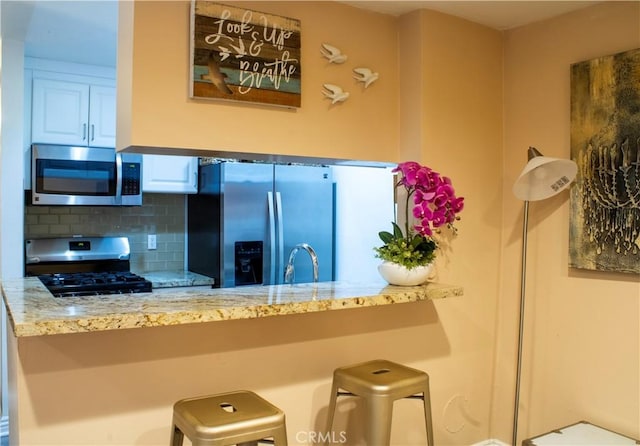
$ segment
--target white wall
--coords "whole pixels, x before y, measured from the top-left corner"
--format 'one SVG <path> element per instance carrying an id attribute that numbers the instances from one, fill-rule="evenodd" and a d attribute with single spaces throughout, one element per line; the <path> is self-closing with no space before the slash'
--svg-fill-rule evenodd
<path id="1" fill-rule="evenodd" d="M 347 166 L 332 166 L 336 187 L 336 215 L 339 217 L 336 222 L 336 251 L 335 274 L 336 280 L 352 280 L 356 277 L 364 282 L 381 280 L 377 270 L 380 260 L 376 258 L 373 248 L 382 244 L 377 234 L 383 230 L 390 231 L 394 215 L 393 177 L 390 168 L 378 168 Z"/>
<path id="2" fill-rule="evenodd" d="M 5 278 L 23 277 L 23 238 L 24 216 L 22 187 L 24 166 L 22 145 L 23 137 L 23 43 L 4 38 L 0 42 L 1 49 L 0 62 L 0 100 L 2 109 L 0 128 L 0 171 L 5 172 L 0 178 L 0 277 Z M 7 415 L 7 406 L 6 341 L 6 311 L 3 305 L 0 325 L 2 348 L 1 368 L 2 418 L 0 422 L 0 434 L 6 433 Z M 7 175 L 8 171 L 15 174 Z"/>
<path id="3" fill-rule="evenodd" d="M 24 87 L 23 42 L 2 39 L 2 65 L 1 82 L 3 87 L 2 92 L 2 122 L 0 146 L 0 168 L 2 172 L 12 172 L 12 175 L 0 175 L 0 238 L 1 242 L 0 269 L 3 278 L 23 277 L 22 257 L 23 245 L 24 196 L 19 192 L 23 187 L 24 176 L 23 137 L 23 95 Z"/>

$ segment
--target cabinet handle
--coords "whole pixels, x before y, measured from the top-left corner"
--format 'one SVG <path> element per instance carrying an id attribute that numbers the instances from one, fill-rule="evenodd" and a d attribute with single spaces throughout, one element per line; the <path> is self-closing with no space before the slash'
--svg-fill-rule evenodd
<path id="1" fill-rule="evenodd" d="M 87 125 L 85 122 L 83 125 L 83 135 L 82 139 L 84 142 L 87 138 Z"/>
<path id="2" fill-rule="evenodd" d="M 95 139 L 95 125 L 92 124 L 91 127 L 91 141 L 94 141 Z"/>

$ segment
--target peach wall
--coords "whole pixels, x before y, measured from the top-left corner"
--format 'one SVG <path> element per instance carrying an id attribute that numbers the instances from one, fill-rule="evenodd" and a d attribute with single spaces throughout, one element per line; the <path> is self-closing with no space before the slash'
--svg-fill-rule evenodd
<path id="1" fill-rule="evenodd" d="M 118 104 L 130 104 L 130 110 L 118 117 L 118 149 L 131 145 L 276 154 L 290 154 L 388 161 L 397 159 L 398 113 L 397 31 L 394 16 L 372 13 L 333 2 L 232 2 L 236 6 L 295 18 L 301 20 L 302 70 L 302 107 L 293 109 L 205 100 L 188 99 L 189 73 L 189 1 L 149 1 L 139 0 L 134 3 L 132 72 L 131 89 L 118 90 Z M 379 80 L 365 91 L 353 78 L 352 69 L 358 66 L 369 67 L 380 73 Z M 323 83 L 333 83 L 341 86 L 351 94 L 346 102 L 333 105 L 322 95 Z M 320 54 L 321 44 L 327 42 L 339 48 L 349 57 L 343 65 L 330 64 Z M 120 65 L 119 71 L 129 68 Z"/>
<path id="2" fill-rule="evenodd" d="M 502 132 L 502 35 L 498 31 L 441 13 L 424 10 L 400 18 L 401 68 L 402 78 L 417 76 L 421 85 L 413 90 L 414 81 L 401 85 L 401 152 L 403 159 L 415 159 L 452 178 L 457 193 L 465 198 L 466 206 L 457 225 L 460 234 L 452 239 L 446 237 L 441 241 L 442 251 L 436 262 L 439 282 L 461 284 L 465 290 L 464 300 L 434 303 L 451 342 L 451 351 L 446 361 L 432 361 L 427 364 L 433 381 L 448 391 L 450 415 L 455 412 L 456 423 L 449 421 L 438 438 L 437 444 L 461 445 L 488 438 L 497 301 L 499 291 L 501 162 Z"/>
<path id="3" fill-rule="evenodd" d="M 520 408 L 520 439 L 540 434 L 584 419 L 634 437 L 640 437 L 640 280 L 637 276 L 568 269 L 569 193 L 565 192 L 548 200 L 530 204 L 527 292 L 522 392 Z M 569 64 L 640 47 L 640 2 L 606 2 L 554 19 L 505 32 L 505 93 L 504 196 L 502 292 L 500 300 L 496 382 L 494 389 L 493 434 L 506 440 L 510 438 L 511 427 L 503 415 L 512 411 L 515 352 L 514 336 L 517 332 L 522 218 L 522 203 L 513 197 L 510 187 L 526 162 L 526 150 L 529 145 L 536 146 L 544 155 L 566 158 L 570 157 L 570 93 Z"/>
<path id="4" fill-rule="evenodd" d="M 377 308 L 176 327 L 22 339 L 16 343 L 20 351 L 15 397 L 19 397 L 20 438 L 12 436 L 13 444 L 102 444 L 155 445 L 168 443 L 172 402 L 182 397 L 245 387 L 254 389 L 286 410 L 290 444 L 312 444 L 301 440 L 309 432 L 323 428 L 332 370 L 338 366 L 375 357 L 386 357 L 430 372 L 437 446 L 467 445 L 491 436 L 510 441 L 514 370 L 522 204 L 512 197 L 510 187 L 525 161 L 525 149 L 531 143 L 550 156 L 568 156 L 568 64 L 637 46 L 638 3 L 609 3 L 502 34 L 478 25 L 428 10 L 396 19 L 326 2 L 250 2 L 245 6 L 302 19 L 305 73 L 302 109 L 297 111 L 187 100 L 188 2 L 135 2 L 131 84 L 131 129 L 119 134 L 119 149 L 129 144 L 222 149 L 376 160 L 417 159 L 452 177 L 457 190 L 467 200 L 459 235 L 437 260 L 438 280 L 463 285 L 466 294 L 461 298 Z M 531 206 L 526 367 L 522 414 L 521 438 L 585 418 L 638 438 L 638 426 L 639 303 L 637 278 L 567 270 L 568 203 L 566 194 Z M 319 55 L 319 43 L 329 38 L 356 59 L 381 65 L 381 81 L 341 106 L 329 108 L 318 87 L 335 67 L 325 67 Z M 399 445 L 424 444 L 422 417 L 414 404 L 397 404 L 392 443 Z M 348 414 L 349 402 L 337 417 L 337 429 L 349 428 L 352 443 L 361 440 L 359 409 Z M 394 64 L 382 64 L 390 58 L 404 70 L 417 67 L 410 77 L 418 86 L 403 84 Z M 256 122 L 255 134 L 240 126 L 239 120 Z M 243 139 L 230 137 L 222 129 L 242 130 Z M 338 79 L 349 83 L 352 74 L 343 72 Z"/>
<path id="5" fill-rule="evenodd" d="M 364 94 L 356 94 L 342 107 L 329 108 L 320 95 L 304 94 L 302 110 L 294 112 L 242 105 L 190 102 L 185 97 L 187 85 L 185 27 L 185 2 L 136 2 L 133 38 L 133 62 L 132 139 L 143 134 L 145 141 L 135 144 L 197 147 L 217 137 L 215 120 L 238 130 L 237 117 L 272 123 L 259 135 L 243 131 L 243 138 L 228 142 L 243 151 L 259 151 L 373 160 L 398 159 L 398 95 L 402 97 L 405 116 L 402 141 L 403 158 L 416 158 L 453 177 L 457 190 L 469 200 L 460 225 L 460 236 L 444 251 L 437 265 L 439 279 L 464 285 L 465 297 L 440 302 L 400 305 L 383 309 L 337 312 L 226 323 L 18 340 L 21 360 L 18 381 L 21 444 L 164 444 L 169 435 L 171 404 L 182 397 L 246 387 L 259 391 L 286 411 L 290 444 L 313 444 L 304 434 L 322 429 L 326 414 L 332 369 L 341 365 L 381 356 L 429 371 L 437 445 L 469 445 L 488 437 L 499 252 L 498 208 L 499 152 L 501 137 L 501 34 L 469 22 L 434 13 L 419 14 L 399 20 L 331 3 L 254 3 L 251 7 L 303 19 L 304 57 L 313 68 L 304 67 L 306 83 L 316 84 L 337 67 L 325 67 L 321 58 L 313 59 L 327 35 L 353 59 L 380 63 L 381 79 Z M 419 407 L 409 401 L 396 404 L 392 443 L 400 445 L 425 444 L 423 421 Z M 361 411 L 347 412 L 354 403 L 346 403 L 337 418 L 337 430 L 348 429 L 350 445 L 361 441 Z M 411 71 L 411 82 L 398 83 L 398 52 L 402 52 L 400 66 Z M 302 133 L 288 126 L 281 144 L 274 145 L 284 122 L 297 122 Z M 156 43 L 162 48 L 165 72 L 158 69 Z M 447 49 L 452 37 L 467 48 Z M 396 34 L 401 27 L 404 43 L 398 51 Z M 477 249 L 482 249 L 482 268 L 478 268 Z M 476 170 L 479 164 L 488 172 L 487 178 Z M 468 155 L 469 146 L 478 147 L 480 152 Z M 166 75 L 166 82 L 147 81 Z M 204 126 L 200 112 L 209 118 Z M 342 74 L 346 83 L 352 74 Z M 314 89 L 303 85 L 303 93 Z"/>
<path id="6" fill-rule="evenodd" d="M 309 433 L 324 430 L 333 368 L 350 363 L 380 357 L 428 369 L 432 377 L 432 399 L 437 445 L 459 445 L 472 443 L 471 432 L 487 428 L 482 415 L 467 407 L 458 407 L 463 402 L 455 395 L 467 395 L 474 386 L 486 385 L 469 379 L 471 364 L 461 346 L 469 343 L 456 332 L 470 329 L 463 317 L 453 318 L 459 311 L 444 311 L 430 302 L 394 306 L 212 323 L 17 339 L 20 361 L 11 362 L 18 367 L 16 396 L 20 399 L 20 412 L 11 414 L 12 427 L 20 423 L 19 435 L 12 435 L 10 443 L 25 445 L 168 445 L 172 404 L 182 397 L 246 388 L 256 391 L 286 411 L 289 445 L 315 444 L 308 440 Z M 407 400 L 395 404 L 392 445 L 425 445 L 424 421 L 419 401 Z M 346 400 L 339 405 L 335 428 L 339 432 L 346 429 L 349 444 L 362 444 L 362 404 Z M 465 430 L 452 440 L 445 431 L 461 429 Z M 472 410 L 473 420 L 463 419 L 461 409 Z"/>

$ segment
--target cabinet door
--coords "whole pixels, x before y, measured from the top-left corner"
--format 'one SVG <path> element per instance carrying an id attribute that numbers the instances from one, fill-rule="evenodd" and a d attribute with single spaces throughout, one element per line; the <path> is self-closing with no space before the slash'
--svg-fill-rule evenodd
<path id="1" fill-rule="evenodd" d="M 85 84 L 63 81 L 44 79 L 33 79 L 32 113 L 32 143 L 44 143 L 78 145 L 86 146 L 88 142 L 89 86 Z"/>
<path id="2" fill-rule="evenodd" d="M 143 155 L 143 192 L 184 193 L 197 193 L 198 189 L 197 179 L 198 171 L 198 157 L 162 155 Z"/>
<path id="3" fill-rule="evenodd" d="M 88 145 L 96 147 L 107 147 L 111 148 L 115 147 L 116 141 L 116 90 L 114 87 L 100 86 L 90 86 L 89 114 Z"/>

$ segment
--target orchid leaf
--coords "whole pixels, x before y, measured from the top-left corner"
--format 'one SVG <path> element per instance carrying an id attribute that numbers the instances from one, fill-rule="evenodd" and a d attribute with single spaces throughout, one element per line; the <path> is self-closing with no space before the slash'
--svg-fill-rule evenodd
<path id="1" fill-rule="evenodd" d="M 394 222 L 392 222 L 394 233 L 394 237 L 398 239 L 401 238 L 403 238 L 403 234 L 401 228 Z"/>
<path id="2" fill-rule="evenodd" d="M 379 233 L 379 237 L 385 244 L 390 243 L 394 240 L 394 235 L 387 231 L 382 231 L 380 232 Z"/>

